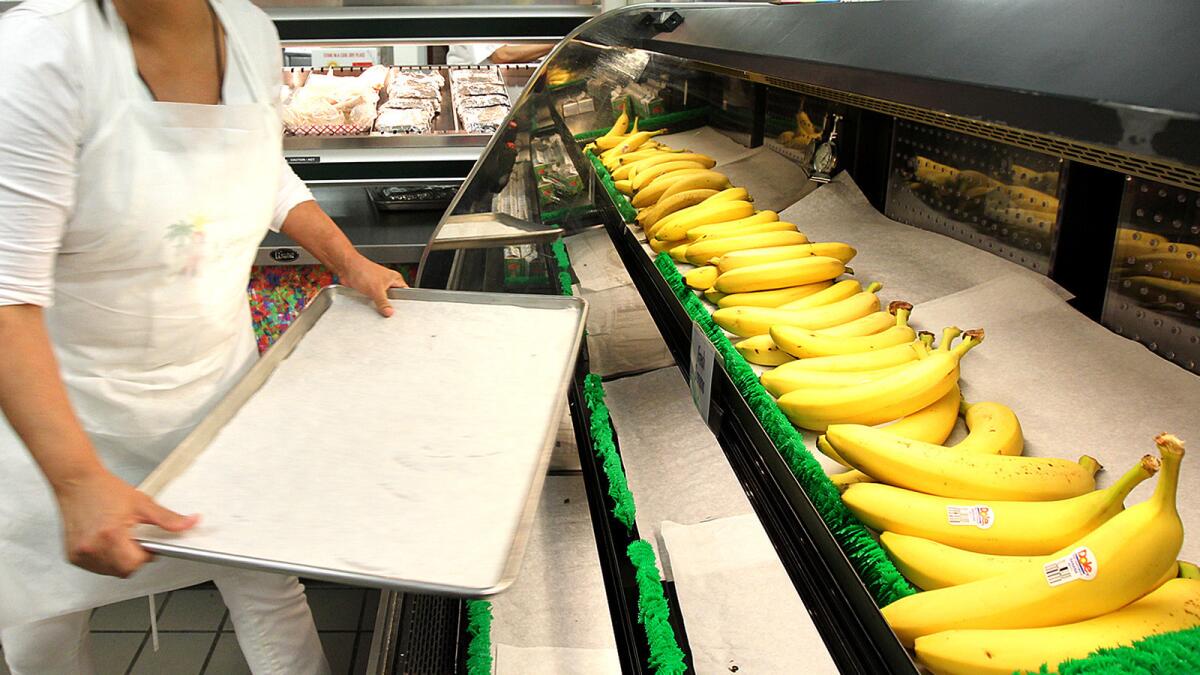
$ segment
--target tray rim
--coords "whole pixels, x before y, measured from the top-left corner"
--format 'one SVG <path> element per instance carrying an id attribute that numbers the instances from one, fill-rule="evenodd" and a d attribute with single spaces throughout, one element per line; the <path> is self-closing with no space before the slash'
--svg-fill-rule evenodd
<path id="1" fill-rule="evenodd" d="M 486 597 L 503 591 L 515 581 L 524 557 L 558 429 L 558 417 L 553 417 L 542 439 L 542 446 L 501 574 L 495 584 L 483 588 L 412 580 L 202 549 L 147 537 L 145 533 L 139 533 L 133 538 L 149 552 L 175 558 L 293 575 L 379 589 L 470 597 Z M 338 296 L 365 298 L 363 294 L 341 285 L 331 285 L 321 289 L 301 312 L 294 323 L 237 382 L 202 420 L 137 488 L 153 497 L 190 466 L 247 401 L 264 385 L 277 366 L 287 359 Z M 553 409 L 566 413 L 568 392 L 582 344 L 589 307 L 586 299 L 574 296 L 479 292 L 409 288 L 395 288 L 388 291 L 388 298 L 418 301 L 515 306 L 536 309 L 575 309 L 577 323 L 570 356 L 564 366 Z"/>

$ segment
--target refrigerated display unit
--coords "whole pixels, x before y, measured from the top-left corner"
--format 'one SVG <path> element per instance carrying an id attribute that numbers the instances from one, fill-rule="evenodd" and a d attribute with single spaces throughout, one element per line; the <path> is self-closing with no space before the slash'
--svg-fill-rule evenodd
<path id="1" fill-rule="evenodd" d="M 741 340 L 711 318 L 719 307 L 680 278 L 703 262 L 676 260 L 638 224 L 635 211 L 589 143 L 608 132 L 623 109 L 670 148 L 708 155 L 729 181 L 816 241 L 845 241 L 857 248 L 853 278 L 883 283 L 882 298 L 910 302 L 914 327 L 935 331 L 953 323 L 986 329 L 987 341 L 963 361 L 961 388 L 969 400 L 1000 400 L 1020 415 L 1026 456 L 1047 458 L 1092 453 L 1110 469 L 1096 480 L 1104 488 L 1153 446 L 1157 431 L 1197 437 L 1195 409 L 1200 393 L 1200 95 L 1194 73 L 1200 57 L 1179 32 L 1200 17 L 1183 2 L 1134 7 L 1117 1 L 929 2 L 918 3 L 637 5 L 606 14 L 576 29 L 539 68 L 458 192 L 423 255 L 418 281 L 422 287 L 505 292 L 592 292 L 592 318 L 607 315 L 595 276 L 627 274 L 680 374 L 661 371 L 638 405 L 610 400 L 623 474 L 616 478 L 592 444 L 596 394 L 577 381 L 570 404 L 613 634 L 622 672 L 819 672 L 917 672 L 923 665 L 886 622 L 881 608 L 916 591 L 825 478 L 840 469 L 816 452 L 816 435 L 788 424 L 756 378 L 769 369 L 746 361 L 733 344 Z M 754 623 L 780 651 L 788 646 L 819 660 L 779 671 L 712 639 L 715 613 L 755 587 L 755 576 L 700 594 L 675 523 L 703 525 L 685 500 L 719 501 L 745 500 L 805 618 L 760 617 Z M 625 552 L 642 539 L 659 552 L 675 658 L 664 658 L 663 623 L 639 611 L 639 572 Z M 636 415 L 695 394 L 695 417 L 722 466 L 695 455 L 690 464 L 667 466 L 686 438 L 674 416 Z M 610 324 L 590 326 L 582 370 L 622 348 L 622 327 L 638 318 L 624 308 Z M 603 373 L 610 396 L 627 395 L 654 359 L 646 355 L 646 368 Z M 612 509 L 626 478 L 640 506 L 633 528 Z M 1200 516 L 1194 494 L 1179 494 L 1179 510 L 1189 533 Z M 715 539 L 716 557 L 737 558 L 734 539 Z M 1183 539 L 1181 559 L 1200 553 L 1195 535 Z M 1134 648 L 1146 658 L 1160 658 L 1149 643 Z"/>

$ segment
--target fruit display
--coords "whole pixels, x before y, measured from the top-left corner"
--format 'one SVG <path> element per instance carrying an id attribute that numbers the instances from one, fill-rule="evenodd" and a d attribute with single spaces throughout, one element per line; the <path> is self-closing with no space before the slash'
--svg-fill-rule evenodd
<path id="1" fill-rule="evenodd" d="M 851 266 L 857 252 L 850 243 L 813 241 L 778 212 L 756 209 L 751 191 L 731 183 L 719 164 L 702 153 L 672 148 L 620 123 L 596 149 L 634 208 L 648 247 L 676 259 L 686 285 L 707 303 L 713 322 L 727 333 L 738 353 L 757 368 L 762 386 L 796 428 L 817 433 L 815 448 L 844 469 L 829 476 L 847 509 L 875 534 L 896 568 L 921 591 L 884 606 L 881 612 L 901 642 L 934 674 L 1030 672 L 1156 634 L 1200 625 L 1200 569 L 1178 560 L 1184 532 L 1175 504 L 1184 444 L 1169 433 L 1155 437 L 1158 456 L 1145 455 L 1109 486 L 1097 490 L 1096 475 L 1102 464 L 1084 448 L 1061 448 L 1051 456 L 1027 456 L 1019 414 L 1003 402 L 965 400 L 959 382 L 969 353 L 985 341 L 984 329 L 942 328 L 940 339 L 909 324 L 922 310 L 905 301 L 881 299 L 884 280 L 857 279 Z M 1010 183 L 919 157 L 913 178 L 929 188 L 958 190 L 1002 218 L 1010 211 L 1026 225 L 1053 218 L 1059 206 L 1039 173 L 1014 167 Z M 1181 266 L 1200 254 L 1178 245 L 1162 244 L 1140 233 L 1119 234 L 1136 261 Z M 1137 486 L 1156 479 L 1153 496 L 1127 508 L 1125 502 Z M 961 418 L 967 434 L 955 443 L 949 439 Z"/>

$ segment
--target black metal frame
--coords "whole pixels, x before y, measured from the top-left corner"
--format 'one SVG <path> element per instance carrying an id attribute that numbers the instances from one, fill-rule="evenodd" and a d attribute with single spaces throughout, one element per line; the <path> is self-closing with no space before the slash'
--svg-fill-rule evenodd
<path id="1" fill-rule="evenodd" d="M 708 422 L 804 604 L 810 613 L 835 663 L 843 672 L 863 674 L 917 672 L 912 660 L 882 617 L 872 597 L 777 449 L 722 367 L 714 369 L 711 405 L 715 407 Z M 692 328 L 689 317 L 631 230 L 624 224 L 611 201 L 602 199 L 601 206 L 606 213 L 606 230 L 683 375 L 688 377 Z"/>

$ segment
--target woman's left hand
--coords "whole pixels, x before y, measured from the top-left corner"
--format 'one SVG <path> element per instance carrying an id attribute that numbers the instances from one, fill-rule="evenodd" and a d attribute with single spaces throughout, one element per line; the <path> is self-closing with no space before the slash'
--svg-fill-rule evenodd
<path id="1" fill-rule="evenodd" d="M 371 299 L 379 313 L 386 318 L 394 315 L 394 309 L 386 294 L 389 288 L 409 288 L 401 273 L 375 263 L 359 255 L 339 273 L 340 283 L 362 293 Z"/>

